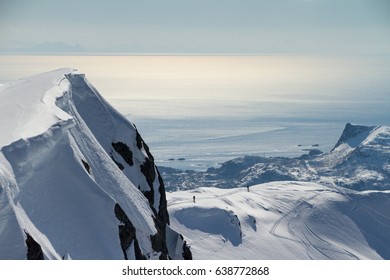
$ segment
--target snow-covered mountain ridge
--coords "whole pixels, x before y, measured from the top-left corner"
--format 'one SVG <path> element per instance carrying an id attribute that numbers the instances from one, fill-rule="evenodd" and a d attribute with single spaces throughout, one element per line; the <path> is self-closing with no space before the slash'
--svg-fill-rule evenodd
<path id="1" fill-rule="evenodd" d="M 390 127 L 382 126 L 367 126 L 355 125 L 348 123 L 335 147 L 331 151 L 324 153 L 315 148 L 311 148 L 310 152 L 298 158 L 275 157 L 269 158 L 258 156 L 247 156 L 234 159 L 223 163 L 217 168 L 209 168 L 206 172 L 184 171 L 168 168 L 160 167 L 164 180 L 167 189 L 191 189 L 203 186 L 226 188 L 231 188 L 276 181 L 299 181 L 320 183 L 329 186 L 340 186 L 357 190 L 390 190 Z"/>
<path id="2" fill-rule="evenodd" d="M 135 126 L 108 104 L 82 74 L 72 69 L 60 69 L 5 84 L 0 90 L 0 259 L 176 259 L 191 258 L 191 253 L 181 235 L 170 228 L 164 185 L 148 147 L 139 134 Z"/>

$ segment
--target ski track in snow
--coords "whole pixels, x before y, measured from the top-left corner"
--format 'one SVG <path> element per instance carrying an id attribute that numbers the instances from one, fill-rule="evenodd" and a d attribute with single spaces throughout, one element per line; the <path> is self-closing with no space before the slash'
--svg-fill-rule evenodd
<path id="1" fill-rule="evenodd" d="M 140 168 L 148 156 L 146 147 L 136 135 L 135 127 L 112 108 L 87 81 L 83 75 L 70 69 L 61 69 L 21 80 L 2 87 L 0 93 L 7 102 L 0 103 L 0 168 L 0 221 L 0 258 L 21 259 L 26 255 L 25 239 L 27 233 L 41 246 L 45 259 L 73 258 L 84 259 L 122 259 L 125 255 L 136 258 L 135 240 L 126 248 L 121 248 L 118 232 L 119 221 L 114 212 L 114 205 L 119 204 L 135 229 L 140 249 L 148 258 L 157 259 L 161 253 L 154 251 L 151 237 L 159 232 L 154 219 L 161 202 L 158 176 L 154 176 L 150 184 Z M 170 249 L 176 257 L 182 258 L 183 241 L 174 230 L 182 233 L 192 247 L 194 257 L 200 259 L 371 259 L 390 258 L 390 216 L 390 191 L 359 192 L 337 187 L 332 183 L 338 176 L 326 177 L 328 170 L 320 170 L 328 163 L 345 173 L 344 183 L 350 186 L 350 181 L 358 185 L 361 179 L 368 183 L 373 177 L 376 183 L 387 176 L 389 127 L 365 127 L 348 124 L 336 147 L 331 152 L 299 162 L 289 170 L 285 168 L 286 159 L 273 163 L 264 158 L 249 168 L 248 180 L 262 174 L 271 178 L 297 178 L 285 176 L 290 172 L 305 179 L 330 181 L 327 187 L 316 183 L 283 181 L 250 186 L 250 190 L 245 188 L 222 189 L 201 188 L 167 194 L 172 229 L 167 228 Z M 135 160 L 122 172 L 109 156 L 115 156 L 124 165 L 120 153 L 112 149 L 113 141 L 119 141 L 131 151 L 131 158 Z M 237 186 L 227 179 L 212 177 L 211 184 L 220 182 L 231 187 Z M 348 165 L 350 160 L 364 160 L 365 165 L 355 168 Z M 237 165 L 231 163 L 223 173 L 231 176 Z M 381 174 L 368 168 L 373 162 L 382 168 Z M 154 191 L 152 204 L 142 192 Z M 183 188 L 194 184 L 190 177 L 181 183 Z M 153 162 L 150 170 L 157 172 Z"/>
<path id="2" fill-rule="evenodd" d="M 193 190 L 168 193 L 168 207 L 171 217 L 171 225 L 181 231 L 191 246 L 195 246 L 193 251 L 195 259 L 223 258 L 227 253 L 229 258 L 244 259 L 248 258 L 263 259 L 347 259 L 355 260 L 371 258 L 375 259 L 381 258 L 375 251 L 375 247 L 371 249 L 364 237 L 365 227 L 359 228 L 359 224 L 353 224 L 349 216 L 361 210 L 366 212 L 372 220 L 363 225 L 371 228 L 380 225 L 380 230 L 384 229 L 390 234 L 390 220 L 387 215 L 378 209 L 373 209 L 363 201 L 374 203 L 369 193 L 356 193 L 339 188 L 333 188 L 314 184 L 298 182 L 273 182 L 261 185 L 251 186 L 248 193 L 246 188 L 230 189 L 202 188 Z M 192 209 L 195 220 L 202 219 L 202 212 L 196 209 L 216 207 L 226 211 L 232 211 L 240 220 L 242 235 L 242 242 L 235 246 L 229 242 L 218 243 L 218 231 L 201 232 L 205 229 L 190 226 L 191 220 L 184 221 L 189 228 L 176 219 L 176 213 L 182 209 Z M 220 220 L 219 215 L 207 219 Z M 385 198 L 389 200 L 388 192 L 384 192 Z M 195 194 L 196 202 L 191 201 Z"/>

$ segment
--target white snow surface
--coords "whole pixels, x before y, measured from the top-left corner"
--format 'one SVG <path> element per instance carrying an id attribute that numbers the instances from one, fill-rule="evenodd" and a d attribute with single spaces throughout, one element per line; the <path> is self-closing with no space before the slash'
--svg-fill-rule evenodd
<path id="1" fill-rule="evenodd" d="M 290 182 L 274 182 L 251 186 L 249 192 L 244 188 L 227 189 L 213 188 L 199 188 L 191 190 L 171 192 L 167 195 L 172 227 L 182 233 L 190 246 L 194 259 L 390 259 L 390 191 L 367 191 L 359 192 L 337 187 L 327 187 L 316 183 Z"/>
<path id="2" fill-rule="evenodd" d="M 64 78 L 63 74 L 71 71 L 71 69 L 61 69 L 54 71 L 11 82 L 0 88 L 0 94 L 1 98 L 0 107 L 0 126 L 1 130 L 0 141 L 0 148 L 22 138 L 26 138 L 45 133 L 53 124 L 70 121 L 71 117 L 55 105 L 56 98 L 60 97 L 63 91 L 67 89 L 67 84 L 59 82 Z"/>
<path id="3" fill-rule="evenodd" d="M 126 174 L 120 171 L 106 150 L 113 140 L 121 140 L 126 143 L 130 137 L 135 137 L 134 126 L 107 104 L 85 78 L 83 74 L 71 69 L 60 69 L 8 83 L 0 89 L 0 259 L 25 259 L 27 250 L 25 242 L 27 233 L 41 246 L 45 259 L 123 259 L 124 255 L 121 247 L 118 230 L 119 221 L 114 212 L 115 204 L 119 204 L 133 224 L 141 251 L 146 258 L 153 259 L 158 258 L 160 253 L 153 250 L 150 237 L 158 232 L 153 218 L 155 214 L 150 207 L 148 201 L 138 188 L 140 182 L 145 185 L 145 178 L 141 172 L 130 171 Z M 141 163 L 145 151 L 141 150 L 133 158 Z M 127 249 L 128 257 L 134 257 L 134 243 Z M 70 82 L 72 78 L 83 81 L 83 88 L 78 84 Z M 159 208 L 159 194 L 157 190 L 155 208 Z M 87 97 L 90 106 L 80 100 Z M 89 165 L 90 171 L 83 165 L 83 161 Z M 81 115 L 89 116 L 85 121 Z"/>

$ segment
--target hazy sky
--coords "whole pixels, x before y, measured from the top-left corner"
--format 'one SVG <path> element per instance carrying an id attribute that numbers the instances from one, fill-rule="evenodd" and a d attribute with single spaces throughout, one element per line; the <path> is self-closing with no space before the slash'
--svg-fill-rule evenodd
<path id="1" fill-rule="evenodd" d="M 178 53 L 184 52 L 195 53 L 222 53 L 231 52 L 246 53 L 291 52 L 316 53 L 329 52 L 352 53 L 390 53 L 390 0 L 135 0 L 0 0 L 0 49 L 7 50 L 27 49 L 42 50 L 67 50 L 62 44 L 71 45 L 77 44 L 87 51 Z"/>

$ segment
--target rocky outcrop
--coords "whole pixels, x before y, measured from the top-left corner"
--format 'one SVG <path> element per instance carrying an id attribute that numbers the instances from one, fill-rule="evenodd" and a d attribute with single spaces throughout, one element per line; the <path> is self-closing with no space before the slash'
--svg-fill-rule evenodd
<path id="1" fill-rule="evenodd" d="M 185 242 L 183 238 L 181 235 L 181 239 L 183 240 L 182 252 L 183 250 L 182 256 L 184 260 L 190 260 L 194 259 L 192 257 L 192 253 L 186 241 Z"/>
<path id="2" fill-rule="evenodd" d="M 125 162 L 131 166 L 134 164 L 133 159 L 133 154 L 132 152 L 127 145 L 121 142 L 114 142 L 113 141 L 112 146 L 116 152 L 120 155 L 121 155 Z"/>
<path id="3" fill-rule="evenodd" d="M 158 230 L 158 231 L 155 235 L 151 236 L 151 241 L 153 250 L 157 251 L 155 252 L 160 252 L 159 260 L 164 260 L 169 259 L 167 246 L 166 245 L 166 238 L 165 233 L 164 233 L 160 230 Z M 157 225 L 158 229 L 159 228 L 162 226 Z"/>
<path id="4" fill-rule="evenodd" d="M 27 247 L 27 260 L 44 260 L 44 255 L 41 246 L 32 238 L 30 234 L 28 234 L 25 230 L 26 238 L 25 243 Z"/>
<path id="5" fill-rule="evenodd" d="M 81 160 L 84 167 L 89 174 L 90 174 L 90 167 L 88 163 L 86 161 L 82 160 Z"/>
<path id="6" fill-rule="evenodd" d="M 142 253 L 138 243 L 138 241 L 136 237 L 136 230 L 131 222 L 123 210 L 119 205 L 120 204 L 116 204 L 114 210 L 117 219 L 122 223 L 118 225 L 119 231 L 119 237 L 121 246 L 124 256 L 124 257 L 127 261 L 128 258 L 127 251 L 130 246 L 134 241 L 134 253 L 136 257 L 137 261 L 138 260 L 146 259 L 145 258 Z"/>
<path id="7" fill-rule="evenodd" d="M 342 134 L 339 139 L 334 148 L 335 149 L 341 145 L 342 144 L 348 144 L 352 147 L 355 147 L 361 143 L 370 133 L 375 127 L 376 126 L 370 126 L 356 125 L 349 123 L 347 123 L 344 129 Z"/>
<path id="8" fill-rule="evenodd" d="M 87 80 L 85 75 L 71 69 L 60 69 L 18 81 L 6 88 L 4 101 L 12 108 L 22 105 L 22 112 L 17 111 L 11 118 L 15 124 L 0 127 L 1 132 L 0 159 L 0 216 L 6 217 L 2 223 L 5 230 L 0 230 L 0 259 L 8 259 L 158 259 L 181 259 L 181 243 L 177 241 L 176 251 L 168 250 L 166 229 L 169 225 L 164 183 L 155 165 L 153 156 L 134 125 L 107 102 Z M 15 133 L 16 123 L 31 130 Z M 170 240 L 176 239 L 177 233 L 173 230 Z M 12 110 L 0 113 L 8 117 Z M 17 208 L 12 204 L 17 197 Z"/>

